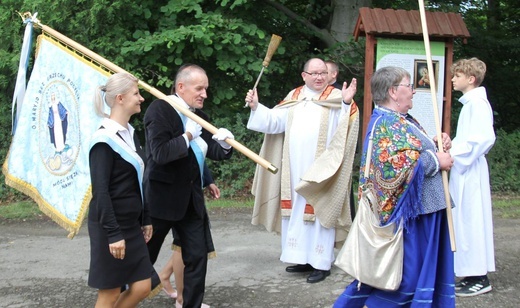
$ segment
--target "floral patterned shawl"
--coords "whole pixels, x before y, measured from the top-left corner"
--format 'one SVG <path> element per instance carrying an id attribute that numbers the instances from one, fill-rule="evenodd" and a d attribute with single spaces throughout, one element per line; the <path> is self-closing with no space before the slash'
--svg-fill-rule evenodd
<path id="1" fill-rule="evenodd" d="M 423 130 L 416 120 L 409 115 L 403 115 L 397 112 L 378 106 L 374 111 L 369 122 L 367 134 L 365 138 L 361 163 L 360 184 L 359 195 L 360 197 L 363 185 L 370 188 L 379 201 L 379 206 L 378 210 L 380 219 L 382 225 L 403 219 L 405 228 L 408 219 L 417 217 L 422 210 L 421 195 L 424 173 L 420 158 L 422 147 L 421 141 L 412 128 L 414 126 L 419 129 Z M 368 139 L 374 129 L 373 138 L 372 154 L 368 180 L 364 176 Z"/>

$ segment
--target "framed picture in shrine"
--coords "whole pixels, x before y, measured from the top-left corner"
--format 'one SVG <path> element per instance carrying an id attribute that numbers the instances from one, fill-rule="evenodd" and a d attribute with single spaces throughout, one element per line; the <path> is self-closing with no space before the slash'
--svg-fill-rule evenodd
<path id="1" fill-rule="evenodd" d="M 414 62 L 414 88 L 418 91 L 424 90 L 429 91 L 431 86 L 430 77 L 428 70 L 427 61 L 425 60 L 418 60 L 417 58 Z M 435 84 L 438 85 L 438 73 L 439 61 L 432 61 L 433 67 L 433 72 L 435 80 Z"/>

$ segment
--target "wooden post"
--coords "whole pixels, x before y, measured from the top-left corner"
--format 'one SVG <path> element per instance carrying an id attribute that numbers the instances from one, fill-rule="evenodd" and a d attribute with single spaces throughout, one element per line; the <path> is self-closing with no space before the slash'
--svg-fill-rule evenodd
<path id="1" fill-rule="evenodd" d="M 433 112 L 435 120 L 437 134 L 438 148 L 441 153 L 443 151 L 441 131 L 438 109 L 436 90 L 436 83 L 434 75 L 433 65 L 430 46 L 429 36 L 424 5 L 424 0 L 418 0 L 419 4 L 422 28 L 427 62 L 430 81 L 430 86 L 433 108 Z M 456 247 L 451 207 L 451 198 L 449 192 L 448 179 L 447 170 L 442 170 L 442 176 L 444 188 L 448 226 L 450 238 L 450 242 L 452 251 L 456 251 Z"/>

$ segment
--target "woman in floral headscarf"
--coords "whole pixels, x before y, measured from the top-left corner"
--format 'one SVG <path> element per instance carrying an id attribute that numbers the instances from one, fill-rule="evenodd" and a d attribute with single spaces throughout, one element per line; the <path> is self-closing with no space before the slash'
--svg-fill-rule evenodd
<path id="1" fill-rule="evenodd" d="M 371 168 L 367 180 L 361 176 L 360 186 L 368 181 L 372 190 L 379 200 L 378 214 L 382 225 L 402 220 L 404 224 L 403 240 L 404 244 L 403 275 L 401 284 L 396 291 L 379 290 L 365 284 L 358 285 L 358 281 L 354 280 L 338 298 L 333 307 L 455 307 L 453 259 L 453 253 L 450 248 L 449 234 L 445 211 L 447 205 L 444 197 L 441 170 L 449 170 L 454 162 L 448 153 L 437 151 L 436 144 L 426 133 L 421 126 L 408 112 L 413 106 L 412 99 L 415 92 L 408 71 L 398 67 L 384 67 L 375 72 L 371 81 L 372 96 L 376 106 L 370 120 L 365 141 L 361 169 L 362 175 L 365 168 Z M 365 167 L 368 139 L 373 130 L 373 143 L 371 163 Z M 448 151 L 452 143 L 447 134 L 443 134 L 443 149 Z"/>

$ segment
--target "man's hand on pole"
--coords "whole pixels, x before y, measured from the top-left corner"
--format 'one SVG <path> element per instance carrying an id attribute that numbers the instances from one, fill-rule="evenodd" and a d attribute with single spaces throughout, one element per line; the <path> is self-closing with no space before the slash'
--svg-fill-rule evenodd
<path id="1" fill-rule="evenodd" d="M 253 90 L 249 90 L 246 95 L 245 101 L 254 112 L 257 109 L 259 101 L 258 98 L 257 90 L 255 89 L 251 89 Z"/>
<path id="2" fill-rule="evenodd" d="M 228 129 L 224 128 L 219 128 L 217 132 L 217 133 L 212 136 L 212 139 L 216 140 L 220 145 L 223 148 L 227 150 L 228 150 L 232 147 L 224 140 L 229 139 L 234 139 L 234 136 Z"/>

